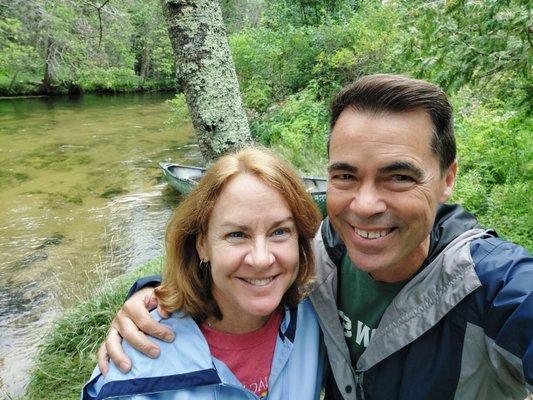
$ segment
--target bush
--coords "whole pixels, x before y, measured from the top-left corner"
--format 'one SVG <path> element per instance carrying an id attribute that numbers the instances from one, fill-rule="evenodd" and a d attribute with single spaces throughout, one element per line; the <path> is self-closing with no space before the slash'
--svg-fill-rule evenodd
<path id="1" fill-rule="evenodd" d="M 326 143 L 328 129 L 327 105 L 322 101 L 317 99 L 317 85 L 311 84 L 308 88 L 294 95 L 288 97 L 286 101 L 278 107 L 272 110 L 260 119 L 251 122 L 251 128 L 254 138 L 266 146 L 274 148 L 282 154 L 298 168 L 303 172 L 323 175 L 327 164 Z"/>
<path id="2" fill-rule="evenodd" d="M 179 93 L 172 99 L 166 101 L 170 106 L 171 112 L 171 116 L 166 123 L 172 126 L 178 126 L 191 121 L 184 93 Z"/>
<path id="3" fill-rule="evenodd" d="M 533 248 L 533 241 L 530 231 L 532 224 L 531 216 L 533 211 L 530 199 L 532 198 L 533 154 L 532 119 L 526 108 L 492 99 L 484 103 L 479 100 L 476 92 L 469 89 L 463 89 L 453 99 L 456 110 L 456 133 L 458 145 L 459 176 L 452 200 L 461 204 L 476 215 L 482 224 L 495 229 L 503 236 L 530 249 Z"/>
<path id="4" fill-rule="evenodd" d="M 133 90 L 141 86 L 141 78 L 135 74 L 132 69 L 116 67 L 111 67 L 109 68 L 96 68 L 89 70 L 84 70 L 80 75 L 76 83 L 87 91 L 102 91 L 106 92 L 111 91 L 124 91 Z"/>
<path id="5" fill-rule="evenodd" d="M 533 225 L 533 204 L 530 199 L 533 199 L 533 187 L 530 182 L 519 182 L 514 184 L 494 186 L 491 191 L 486 214 L 480 217 L 480 222 L 486 226 L 493 228 L 504 238 L 521 245 L 528 249 L 533 249 L 533 235 L 530 230 Z"/>

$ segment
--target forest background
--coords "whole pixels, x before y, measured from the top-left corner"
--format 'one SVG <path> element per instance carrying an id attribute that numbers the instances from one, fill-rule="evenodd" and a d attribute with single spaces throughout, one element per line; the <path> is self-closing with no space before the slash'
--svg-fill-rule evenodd
<path id="1" fill-rule="evenodd" d="M 406 74 L 428 80 L 444 88 L 454 103 L 456 131 L 459 148 L 460 174 L 453 201 L 460 203 L 477 216 L 484 225 L 494 227 L 502 236 L 533 249 L 531 205 L 532 191 L 532 109 L 533 87 L 531 77 L 533 23 L 530 2 L 514 0 L 448 0 L 444 1 L 312 0 L 221 0 L 221 6 L 243 98 L 255 140 L 279 151 L 305 173 L 323 174 L 326 159 L 327 111 L 330 98 L 340 87 L 362 75 L 381 72 Z M 55 0 L 15 0 L 0 3 L 0 95 L 161 90 L 175 90 L 174 61 L 160 2 L 155 0 L 93 1 Z M 187 117 L 186 102 L 181 94 L 173 102 L 176 123 Z"/>
<path id="2" fill-rule="evenodd" d="M 398 73 L 428 80 L 444 88 L 454 104 L 460 171 L 453 201 L 461 204 L 476 215 L 484 226 L 494 228 L 504 237 L 533 250 L 532 226 L 533 88 L 531 76 L 533 22 L 530 2 L 514 0 L 379 1 L 375 0 L 221 0 L 221 6 L 243 100 L 254 139 L 279 151 L 303 172 L 324 175 L 329 100 L 340 87 L 362 75 L 374 73 Z M 0 4 L 0 95 L 175 90 L 174 62 L 160 3 L 155 0 L 111 0 L 96 2 L 85 0 L 3 0 Z M 80 314 L 91 321 L 62 321 L 46 346 L 28 393 L 29 398 L 49 397 L 52 392 L 60 398 L 76 398 L 82 381 L 87 379 L 94 364 L 94 348 L 101 339 L 113 310 L 100 312 L 106 302 L 120 304 L 121 296 L 91 302 Z M 178 94 L 172 102 L 175 124 L 188 119 L 184 95 Z M 59 375 L 63 378 L 56 388 L 50 374 Z M 105 328 L 86 329 L 97 324 Z"/>

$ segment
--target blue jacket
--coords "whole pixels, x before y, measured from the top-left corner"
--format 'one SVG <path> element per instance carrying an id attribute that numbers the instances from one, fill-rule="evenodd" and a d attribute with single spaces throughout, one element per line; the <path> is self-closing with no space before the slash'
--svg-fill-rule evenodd
<path id="1" fill-rule="evenodd" d="M 496 238 L 494 232 L 481 230 L 474 218 L 460 207 L 443 205 L 439 209 L 431 236 L 430 253 L 421 270 L 401 290 L 387 309 L 356 366 L 352 366 L 341 323 L 337 314 L 336 295 L 339 269 L 346 250 L 327 219 L 323 223 L 321 230 L 315 240 L 315 254 L 317 261 L 317 285 L 311 296 L 323 333 L 331 368 L 326 388 L 326 399 L 430 400 L 473 399 L 524 399 L 533 387 L 533 259 L 523 247 Z"/>
<path id="2" fill-rule="evenodd" d="M 109 373 L 104 377 L 96 367 L 89 382 L 85 384 L 82 394 L 82 400 L 117 398 L 161 400 L 214 400 L 259 399 L 256 395 L 243 387 L 225 364 L 211 355 L 208 345 L 197 324 L 189 317 L 179 314 L 173 314 L 170 319 L 162 320 L 155 310 L 151 315 L 158 321 L 172 328 L 177 338 L 172 344 L 153 339 L 161 348 L 161 355 L 156 359 L 151 359 L 131 347 L 128 343 L 124 342 L 123 347 L 133 363 L 132 371 L 123 375 L 111 361 Z M 307 399 L 319 399 L 323 376 L 324 353 L 317 319 L 309 300 L 304 300 L 296 309 L 286 309 L 276 342 L 269 383 L 268 400 Z"/>

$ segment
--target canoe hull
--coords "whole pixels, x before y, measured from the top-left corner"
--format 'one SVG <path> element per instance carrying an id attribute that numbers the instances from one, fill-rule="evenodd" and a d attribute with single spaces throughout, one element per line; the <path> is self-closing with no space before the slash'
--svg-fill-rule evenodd
<path id="1" fill-rule="evenodd" d="M 205 172 L 205 168 L 188 166 L 163 162 L 161 161 L 160 166 L 162 168 L 164 176 L 169 186 L 182 195 L 186 195 L 190 193 L 198 181 Z M 308 177 L 301 177 L 308 192 L 313 197 L 324 218 L 327 214 L 326 205 L 326 198 L 327 180 L 324 178 Z"/>

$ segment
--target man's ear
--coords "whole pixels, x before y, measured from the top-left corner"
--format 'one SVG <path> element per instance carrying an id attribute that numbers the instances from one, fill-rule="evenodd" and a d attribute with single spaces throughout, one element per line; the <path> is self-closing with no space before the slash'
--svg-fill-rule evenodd
<path id="1" fill-rule="evenodd" d="M 453 162 L 444 173 L 444 189 L 441 196 L 439 200 L 440 203 L 445 203 L 451 196 L 456 179 L 457 175 L 458 167 L 457 159 Z"/>
<path id="2" fill-rule="evenodd" d="M 201 233 L 199 233 L 196 238 L 196 249 L 199 256 L 200 260 L 208 260 L 208 257 L 206 249 L 206 241 L 205 236 Z"/>

